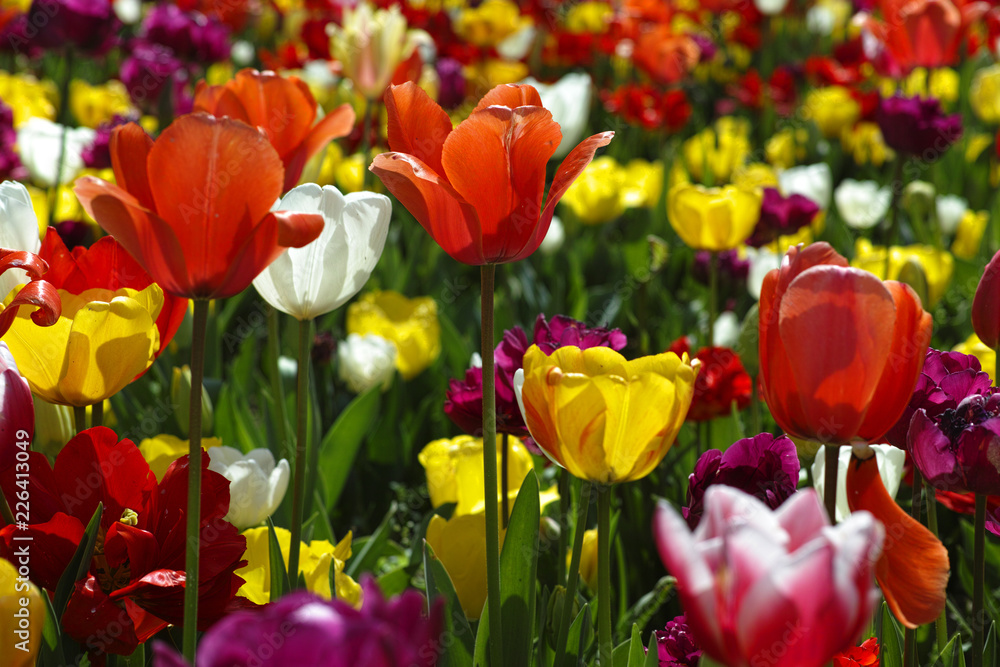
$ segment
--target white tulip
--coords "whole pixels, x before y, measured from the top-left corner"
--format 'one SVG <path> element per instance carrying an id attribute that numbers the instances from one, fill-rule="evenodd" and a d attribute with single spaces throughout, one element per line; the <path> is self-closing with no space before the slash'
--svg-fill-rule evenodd
<path id="1" fill-rule="evenodd" d="M 836 18 L 830 8 L 822 5 L 815 5 L 808 10 L 806 14 L 806 26 L 809 32 L 823 36 L 827 36 L 831 35 L 836 24 Z"/>
<path id="2" fill-rule="evenodd" d="M 0 186 L 0 247 L 7 249 L 22 250 L 36 253 L 40 250 L 39 228 L 37 218 L 28 192 L 24 185 L 14 181 L 4 181 Z M 28 283 L 27 273 L 20 269 L 11 269 L 0 276 L 0 299 L 4 298 L 15 286 Z"/>
<path id="3" fill-rule="evenodd" d="M 714 345 L 720 347 L 734 347 L 738 341 L 741 324 L 735 313 L 728 310 L 718 315 L 713 327 L 713 337 Z"/>
<path id="4" fill-rule="evenodd" d="M 903 450 L 887 444 L 869 446 L 875 453 L 877 465 L 884 485 L 890 497 L 894 498 L 899 488 L 903 473 L 905 454 Z M 840 447 L 837 487 L 836 521 L 840 522 L 851 514 L 847 499 L 846 480 L 852 452 L 852 447 Z M 825 450 L 821 446 L 812 465 L 814 486 L 821 497 L 824 497 L 825 475 Z"/>
<path id="5" fill-rule="evenodd" d="M 84 149 L 96 139 L 96 131 L 90 128 L 68 128 L 40 117 L 31 117 L 17 129 L 18 153 L 22 162 L 28 170 L 31 178 L 37 185 L 48 188 L 55 186 L 57 181 L 62 184 L 70 183 L 84 167 L 82 155 Z M 63 142 L 66 143 L 61 172 L 58 168 Z"/>
<path id="6" fill-rule="evenodd" d="M 117 18 L 125 25 L 133 25 L 139 22 L 142 17 L 142 4 L 141 0 L 114 0 L 112 4 L 113 10 Z"/>
<path id="7" fill-rule="evenodd" d="M 352 392 L 360 394 L 377 385 L 381 385 L 382 391 L 389 390 L 395 373 L 395 362 L 397 351 L 394 343 L 374 334 L 363 335 L 351 334 L 337 346 L 339 376 Z"/>
<path id="8" fill-rule="evenodd" d="M 548 230 L 539 247 L 539 251 L 543 254 L 548 255 L 552 254 L 561 248 L 565 239 L 565 230 L 560 218 L 557 216 L 553 216 Z"/>
<path id="9" fill-rule="evenodd" d="M 968 203 L 965 199 L 955 195 L 941 195 L 936 198 L 936 212 L 940 229 L 942 233 L 949 236 L 954 234 L 966 212 L 968 207 Z"/>
<path id="10" fill-rule="evenodd" d="M 218 446 L 207 449 L 210 459 L 209 469 L 222 475 L 230 481 L 230 507 L 225 519 L 241 530 L 259 525 L 279 507 L 289 485 L 290 469 L 287 459 L 282 459 L 276 464 L 272 452 L 263 448 L 253 450 L 245 455 L 240 451 L 227 446 Z"/>
<path id="11" fill-rule="evenodd" d="M 757 249 L 748 247 L 746 250 L 750 265 L 747 281 L 747 290 L 754 299 L 759 300 L 763 282 L 767 274 L 772 270 L 780 267 L 782 256 L 765 247 Z"/>
<path id="12" fill-rule="evenodd" d="M 779 175 L 779 182 L 782 193 L 787 197 L 793 194 L 799 194 L 810 199 L 825 211 L 829 208 L 832 191 L 832 175 L 829 165 L 825 163 L 817 163 L 815 164 L 795 167 L 782 171 Z"/>
<path id="13" fill-rule="evenodd" d="M 835 189 L 834 198 L 840 216 L 849 227 L 856 229 L 870 229 L 883 220 L 890 208 L 892 196 L 891 190 L 887 187 L 880 187 L 878 183 L 871 180 L 861 181 L 846 179 Z"/>
<path id="14" fill-rule="evenodd" d="M 500 56 L 506 60 L 515 61 L 520 60 L 526 56 L 535 42 L 537 31 L 533 25 L 529 25 L 515 32 L 499 42 L 496 46 L 497 51 Z"/>
<path id="15" fill-rule="evenodd" d="M 553 157 L 558 158 L 565 157 L 581 140 L 588 118 L 593 87 L 590 75 L 585 73 L 569 73 L 553 84 L 543 84 L 530 77 L 522 82 L 533 86 L 538 91 L 543 106 L 551 112 L 553 118 L 560 126 L 562 133 L 562 139 Z"/>
<path id="16" fill-rule="evenodd" d="M 391 208 L 389 197 L 371 192 L 351 193 L 345 197 L 335 187 L 304 184 L 293 189 L 281 199 L 276 210 L 317 213 L 322 214 L 325 224 L 320 236 L 305 247 L 288 249 L 254 280 L 253 284 L 263 299 L 277 309 L 300 320 L 310 320 L 338 308 L 356 294 L 367 281 L 383 250 L 388 230 Z"/>
<path id="17" fill-rule="evenodd" d="M 771 16 L 779 14 L 784 10 L 788 3 L 788 0 L 754 0 L 754 4 L 758 10 L 765 15 Z"/>

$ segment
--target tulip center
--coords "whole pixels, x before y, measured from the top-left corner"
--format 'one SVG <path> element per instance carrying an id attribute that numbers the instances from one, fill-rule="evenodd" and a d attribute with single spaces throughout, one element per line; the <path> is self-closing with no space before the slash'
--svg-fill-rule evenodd
<path id="1" fill-rule="evenodd" d="M 102 528 L 98 533 L 94 549 L 93 562 L 95 566 L 94 574 L 103 592 L 109 594 L 115 590 L 122 588 L 128 585 L 131 579 L 130 565 L 127 559 L 115 567 L 109 563 L 105 554 L 105 547 L 106 531 Z M 138 522 L 138 513 L 131 509 L 125 508 L 118 522 L 129 526 L 136 526 Z"/>
<path id="2" fill-rule="evenodd" d="M 952 442 L 966 429 L 1000 415 L 1000 394 L 993 396 L 975 395 L 967 397 L 956 408 L 946 410 L 939 418 L 939 428 Z"/>

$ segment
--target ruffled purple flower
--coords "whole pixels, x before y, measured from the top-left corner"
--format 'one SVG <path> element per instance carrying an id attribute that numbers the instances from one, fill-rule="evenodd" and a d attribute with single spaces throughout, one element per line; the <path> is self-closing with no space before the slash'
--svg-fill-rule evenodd
<path id="1" fill-rule="evenodd" d="M 34 0 L 19 27 L 16 35 L 11 35 L 11 39 L 24 39 L 27 45 L 43 49 L 61 49 L 69 47 L 93 53 L 104 53 L 114 42 L 114 37 L 119 24 L 112 10 L 112 4 L 106 0 Z M 13 43 L 14 49 L 19 50 L 17 45 Z"/>
<path id="2" fill-rule="evenodd" d="M 795 492 L 798 482 L 800 466 L 794 443 L 786 436 L 775 437 L 767 432 L 751 438 L 746 438 L 736 442 L 724 452 L 713 449 L 709 450 L 699 458 L 694 471 L 689 477 L 689 486 L 687 496 L 687 507 L 682 508 L 682 513 L 692 530 L 698 525 L 703 511 L 702 501 L 707 488 L 712 485 L 721 484 L 737 488 L 758 498 L 772 509 L 776 508 Z"/>
<path id="3" fill-rule="evenodd" d="M 120 77 L 127 89 L 133 102 L 138 106 L 148 111 L 156 111 L 165 87 L 172 86 L 171 92 L 175 116 L 190 110 L 192 101 L 184 88 L 189 76 L 182 63 L 168 47 L 142 40 L 136 40 L 132 45 L 131 53 L 122 63 L 120 70 Z"/>
<path id="4" fill-rule="evenodd" d="M 590 327 L 583 323 L 564 315 L 556 315 L 550 321 L 546 321 L 545 315 L 540 313 L 535 323 L 533 341 L 545 354 L 550 355 L 560 347 L 573 346 L 583 349 L 601 346 L 610 348 L 617 351 L 623 349 L 627 343 L 627 337 L 618 329 L 608 329 L 600 327 Z"/>
<path id="5" fill-rule="evenodd" d="M 681 615 L 668 622 L 664 630 L 655 632 L 658 651 L 659 667 L 698 667 L 702 652 L 695 642 L 686 621 L 686 615 Z"/>
<path id="6" fill-rule="evenodd" d="M 116 114 L 112 120 L 97 127 L 94 141 L 88 146 L 84 148 L 81 155 L 85 167 L 95 169 L 106 169 L 112 166 L 110 150 L 110 140 L 115 127 L 139 120 L 137 117 L 127 117 Z"/>
<path id="7" fill-rule="evenodd" d="M 385 600 L 373 577 L 365 575 L 361 582 L 364 593 L 364 605 L 360 611 L 339 600 L 325 600 L 312 593 L 300 591 L 290 593 L 276 602 L 254 610 L 234 612 L 215 624 L 201 639 L 197 653 L 198 667 L 230 667 L 234 665 L 254 665 L 258 667 L 395 667 L 401 665 L 416 667 L 434 667 L 443 649 L 443 599 L 434 604 L 429 618 L 423 614 L 426 602 L 420 593 L 410 590 L 391 600 Z M 154 667 L 187 667 L 184 659 L 165 644 L 157 643 L 154 647 Z"/>
<path id="8" fill-rule="evenodd" d="M 65 220 L 55 224 L 54 227 L 68 250 L 78 247 L 88 247 L 94 243 L 95 239 L 92 226 L 86 222 L 81 220 Z"/>
<path id="9" fill-rule="evenodd" d="M 459 61 L 445 57 L 439 59 L 436 64 L 436 68 L 440 83 L 438 101 L 441 106 L 446 109 L 453 109 L 464 101 L 466 94 L 466 79 L 463 71 L 464 67 Z"/>
<path id="10" fill-rule="evenodd" d="M 886 144 L 898 152 L 912 156 L 918 156 L 927 161 L 933 161 L 940 157 L 950 146 L 961 137 L 963 131 L 961 114 L 948 115 L 944 113 L 937 98 L 908 97 L 897 95 L 882 100 L 877 115 L 877 120 Z"/>
<path id="11" fill-rule="evenodd" d="M 792 234 L 804 227 L 810 225 L 819 211 L 819 206 L 810 199 L 797 193 L 785 198 L 776 188 L 764 188 L 760 218 L 746 245 L 759 248 L 775 241 L 779 236 Z"/>
<path id="12" fill-rule="evenodd" d="M 12 109 L 0 100 L 0 180 L 22 180 L 28 178 L 28 173 L 14 148 L 17 141 L 17 133 L 13 126 L 13 116 Z"/>
<path id="13" fill-rule="evenodd" d="M 162 4 L 153 8 L 142 23 L 142 35 L 151 42 L 165 46 L 172 50 L 176 56 L 183 60 L 200 63 L 208 63 L 220 61 L 228 57 L 230 52 L 229 29 L 217 21 L 208 18 L 199 12 L 187 12 L 172 4 Z"/>

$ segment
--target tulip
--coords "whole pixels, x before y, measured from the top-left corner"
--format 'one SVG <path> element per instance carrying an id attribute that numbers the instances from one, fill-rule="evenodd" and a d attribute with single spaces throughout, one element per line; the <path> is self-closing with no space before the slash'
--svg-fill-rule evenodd
<path id="1" fill-rule="evenodd" d="M 675 32 L 668 23 L 662 23 L 640 33 L 632 55 L 635 65 L 646 72 L 657 82 L 668 86 L 677 83 L 699 63 L 701 50 L 697 42 L 686 33 Z"/>
<path id="2" fill-rule="evenodd" d="M 566 191 L 560 203 L 567 208 L 584 224 L 592 225 L 601 224 L 612 221 L 620 217 L 626 208 L 623 193 L 628 181 L 627 171 L 611 156 L 601 156 L 592 161 L 583 171 L 577 179 Z"/>
<path id="3" fill-rule="evenodd" d="M 986 346 L 974 332 L 964 341 L 953 348 L 953 351 L 966 355 L 971 355 L 976 357 L 980 363 L 981 367 L 989 376 L 992 383 L 996 383 L 995 369 L 996 371 L 996 354 L 995 349 Z M 908 421 L 906 425 L 908 429 Z"/>
<path id="4" fill-rule="evenodd" d="M 888 267 L 889 273 L 888 278 L 907 282 L 930 307 L 936 305 L 944 295 L 952 279 L 954 264 L 952 256 L 946 251 L 927 245 L 912 245 L 907 247 L 892 246 L 889 250 Z M 886 249 L 882 247 L 875 247 L 866 239 L 859 238 L 855 245 L 855 259 L 851 261 L 852 266 L 868 271 L 881 279 L 886 279 Z M 919 271 L 919 280 L 910 281 L 905 278 L 915 270 Z"/>
<path id="5" fill-rule="evenodd" d="M 5 340 L 33 392 L 48 402 L 82 407 L 101 402 L 118 392 L 152 364 L 160 345 L 160 338 L 155 323 L 163 305 L 163 293 L 155 283 L 141 290 L 122 288 L 117 290 L 89 289 L 78 295 L 60 289 L 58 293 L 62 312 L 53 326 L 43 329 L 36 326 L 23 311 L 15 318 Z"/>
<path id="6" fill-rule="evenodd" d="M 906 455 L 904 450 L 891 445 L 882 444 L 869 446 L 874 451 L 879 474 L 889 497 L 895 499 L 903 474 L 903 467 Z M 852 449 L 843 446 L 839 451 L 839 470 L 836 495 L 836 520 L 841 523 L 850 513 L 847 492 L 846 475 L 852 456 Z M 814 487 L 821 498 L 825 498 L 825 456 L 820 455 L 815 457 L 811 468 Z"/>
<path id="7" fill-rule="evenodd" d="M 700 422 L 731 414 L 734 403 L 740 411 L 749 405 L 752 388 L 752 382 L 739 357 L 732 349 L 714 346 L 699 349 L 695 357 L 701 364 L 701 370 L 695 382 L 693 399 L 686 418 L 690 421 Z M 669 350 L 679 355 L 683 353 L 690 354 L 690 345 L 686 336 L 673 343 Z"/>
<path id="8" fill-rule="evenodd" d="M 95 131 L 89 128 L 68 128 L 40 117 L 33 117 L 18 127 L 17 140 L 19 154 L 24 165 L 28 170 L 31 178 L 37 185 L 48 188 L 60 183 L 72 182 L 84 167 L 82 156 L 83 151 L 95 138 Z"/>
<path id="9" fill-rule="evenodd" d="M 663 630 L 654 631 L 657 639 L 658 661 L 659 667 L 695 667 L 699 664 L 702 652 L 693 639 L 685 615 L 681 615 L 668 622 Z"/>
<path id="10" fill-rule="evenodd" d="M 486 543 L 486 518 L 484 512 L 454 516 L 447 520 L 437 514 L 433 515 L 426 529 L 425 539 L 446 570 L 458 596 L 463 612 L 469 620 L 478 620 L 482 615 L 487 596 Z M 502 548 L 506 531 L 501 529 L 499 535 L 499 543 Z"/>
<path id="11" fill-rule="evenodd" d="M 395 375 L 397 350 L 393 342 L 375 334 L 360 335 L 352 333 L 337 346 L 338 374 L 352 392 L 358 394 L 366 392 L 372 387 L 380 385 L 383 393 L 390 388 Z"/>
<path id="12" fill-rule="evenodd" d="M 829 208 L 832 191 L 832 174 L 828 163 L 817 163 L 809 165 L 789 168 L 779 172 L 780 191 L 786 196 L 797 194 L 807 197 L 817 204 L 823 211 Z"/>
<path id="13" fill-rule="evenodd" d="M 199 12 L 185 11 L 173 4 L 155 5 L 143 20 L 141 31 L 142 36 L 151 41 L 169 47 L 178 57 L 197 63 L 209 63 L 227 59 L 230 53 L 228 28 L 217 20 L 208 18 Z"/>
<path id="14" fill-rule="evenodd" d="M 461 435 L 451 439 L 442 439 L 433 441 L 424 447 L 417 456 L 427 475 L 427 484 L 432 506 L 436 508 L 447 503 L 456 503 L 452 516 L 482 512 L 484 504 L 483 461 L 484 451 L 482 438 Z M 508 489 L 515 491 L 520 488 L 524 479 L 534 466 L 532 456 L 518 439 L 512 439 L 508 445 Z M 498 463 L 501 459 L 502 437 L 497 437 L 495 453 Z M 498 499 L 502 491 L 498 482 L 497 489 Z"/>
<path id="15" fill-rule="evenodd" d="M 917 97 L 909 98 L 898 95 L 882 100 L 876 116 L 887 146 L 905 155 L 920 156 L 927 160 L 935 160 L 941 156 L 947 148 L 962 136 L 962 119 L 960 114 L 945 115 L 937 99 Z"/>
<path id="16" fill-rule="evenodd" d="M 977 118 L 987 124 L 994 125 L 1000 123 L 1000 64 L 992 64 L 992 65 L 978 69 L 973 76 L 969 94 L 969 100 L 971 107 Z"/>
<path id="17" fill-rule="evenodd" d="M 749 293 L 755 300 L 759 300 L 764 280 L 771 271 L 780 267 L 782 257 L 766 247 L 757 249 L 749 248 L 746 251 L 750 265 L 747 277 L 747 289 Z"/>
<path id="18" fill-rule="evenodd" d="M 760 374 L 764 397 L 778 425 L 788 434 L 829 444 L 846 444 L 857 438 L 874 443 L 897 422 L 907 404 L 922 367 L 931 332 L 931 319 L 910 287 L 894 281 L 881 281 L 870 273 L 847 267 L 847 261 L 825 243 L 817 243 L 803 249 L 791 248 L 779 269 L 771 271 L 764 280 L 760 303 Z"/>
<path id="19" fill-rule="evenodd" d="M 835 655 L 852 646 L 868 622 L 878 595 L 871 577 L 874 562 L 880 552 L 884 535 L 882 527 L 869 513 L 856 513 L 840 524 L 831 527 L 816 493 L 809 489 L 796 493 L 775 512 L 743 491 L 720 485 L 708 489 L 705 499 L 705 517 L 694 534 L 674 509 L 661 500 L 655 515 L 653 529 L 659 553 L 668 571 L 677 578 L 677 588 L 690 630 L 704 654 L 730 667 L 752 667 L 763 660 L 775 667 L 822 667 Z"/>
<path id="20" fill-rule="evenodd" d="M 561 347 L 548 356 L 534 344 L 524 356 L 524 368 L 515 374 L 514 384 L 519 404 L 529 430 L 536 443 L 550 459 L 579 478 L 601 484 L 610 484 L 640 479 L 651 473 L 672 445 L 693 397 L 695 380 L 701 363 L 668 353 L 627 361 L 615 351 L 602 347 L 589 348 Z"/>
<path id="21" fill-rule="evenodd" d="M 950 236 L 954 234 L 966 213 L 968 209 L 968 201 L 965 199 L 956 195 L 942 195 L 937 197 L 936 202 L 936 211 L 938 223 L 942 233 Z"/>
<path id="22" fill-rule="evenodd" d="M 321 215 L 270 210 L 281 193 L 284 174 L 279 155 L 260 131 L 237 121 L 197 114 L 181 117 L 163 131 L 154 143 L 137 124 L 129 124 L 115 129 L 111 147 L 117 186 L 88 176 L 78 180 L 75 191 L 86 211 L 129 252 L 158 284 L 169 294 L 198 299 L 222 298 L 238 294 L 287 247 L 301 247 L 318 237 L 324 224 Z"/>
<path id="23" fill-rule="evenodd" d="M 988 263 L 978 284 L 973 301 L 971 315 L 974 332 L 987 347 L 994 349 L 1000 344 L 1000 251 L 998 251 Z"/>
<path id="24" fill-rule="evenodd" d="M 543 107 L 551 111 L 554 121 L 559 124 L 563 137 L 553 156 L 555 158 L 564 158 L 582 138 L 591 105 L 593 84 L 590 74 L 579 72 L 566 74 L 554 84 L 542 84 L 532 77 L 525 79 L 522 83 L 532 86 L 538 91 Z"/>
<path id="25" fill-rule="evenodd" d="M 309 543 L 301 542 L 300 551 L 299 573 L 304 578 L 307 590 L 327 600 L 333 597 L 359 609 L 362 604 L 362 589 L 351 577 L 344 573 L 345 563 L 351 556 L 352 533 L 348 533 L 336 546 L 326 540 L 314 540 Z M 243 557 L 248 563 L 235 572 L 245 580 L 238 594 L 257 604 L 266 604 L 270 601 L 270 546 L 269 527 L 264 526 L 243 531 L 247 541 L 247 550 Z M 275 534 L 287 569 L 291 534 L 287 529 L 275 527 Z M 335 592 L 331 587 L 330 568 L 334 570 Z"/>
<path id="26" fill-rule="evenodd" d="M 171 464 L 178 459 L 188 454 L 190 442 L 169 434 L 161 434 L 156 436 L 142 440 L 139 445 L 139 449 L 158 481 L 162 480 Z M 222 445 L 222 441 L 218 438 L 202 438 L 201 443 L 202 448 L 206 451 Z"/>
<path id="27" fill-rule="evenodd" d="M 761 212 L 762 196 L 759 192 L 742 190 L 732 186 L 721 188 L 706 188 L 702 186 L 687 184 L 680 184 L 671 188 L 667 200 L 668 215 L 672 226 L 683 242 L 693 249 L 717 252 L 734 248 L 744 243 L 753 232 Z"/>
<path id="28" fill-rule="evenodd" d="M 53 404 L 40 399 L 34 400 L 35 426 L 32 448 L 54 458 L 64 446 L 76 433 L 73 407 Z"/>
<path id="29" fill-rule="evenodd" d="M 879 663 L 879 654 L 880 650 L 878 637 L 871 637 L 856 647 L 852 647 L 833 658 L 833 667 L 878 667 Z"/>
<path id="30" fill-rule="evenodd" d="M 580 556 L 579 571 L 579 576 L 591 591 L 598 592 L 598 531 L 595 529 L 589 529 L 584 532 Z M 571 566 L 571 553 L 567 553 L 566 564 L 568 570 Z"/>
<path id="31" fill-rule="evenodd" d="M 304 247 L 288 249 L 254 279 L 253 284 L 264 300 L 280 311 L 302 320 L 310 320 L 339 308 L 357 293 L 365 284 L 381 255 L 388 231 L 391 207 L 388 197 L 370 192 L 354 193 L 344 196 L 335 187 L 306 184 L 295 188 L 283 197 L 278 205 L 281 210 L 321 214 L 324 220 L 324 227 L 319 237 Z"/>
<path id="32" fill-rule="evenodd" d="M 885 22 L 869 21 L 870 29 L 885 46 L 897 68 L 906 71 L 915 67 L 938 68 L 955 64 L 958 59 L 959 48 L 965 38 L 968 27 L 986 11 L 986 3 L 970 2 L 958 6 L 950 0 L 881 0 L 876 3 Z"/>
<path id="33" fill-rule="evenodd" d="M 705 181 L 712 179 L 716 183 L 726 182 L 744 163 L 750 152 L 749 125 L 744 121 L 739 121 L 731 117 L 723 117 L 717 121 L 714 127 L 708 127 L 684 142 L 682 149 L 684 159 L 683 164 L 694 179 Z"/>
<path id="34" fill-rule="evenodd" d="M 951 251 L 954 256 L 967 260 L 972 260 L 978 254 L 989 219 L 987 211 L 974 211 L 970 209 L 965 212 L 955 232 L 955 236 L 951 246 Z"/>
<path id="35" fill-rule="evenodd" d="M 30 196 L 24 185 L 15 181 L 4 181 L 0 186 L 0 219 L 3 223 L 0 227 L 0 248 L 22 250 L 37 254 L 40 247 L 38 221 L 33 208 Z M 27 283 L 29 279 L 23 270 L 10 270 L 0 275 L 0 299 L 5 296 L 18 285 Z"/>
<path id="36" fill-rule="evenodd" d="M 814 89 L 807 94 L 802 107 L 804 116 L 815 123 L 823 136 L 829 139 L 839 138 L 843 130 L 854 125 L 861 114 L 861 107 L 852 95 L 850 90 L 842 86 L 828 86 Z"/>
<path id="37" fill-rule="evenodd" d="M 370 667 L 392 667 L 398 665 L 417 667 L 433 667 L 439 658 L 444 614 L 443 600 L 431 604 L 429 618 L 423 614 L 428 605 L 418 592 L 410 590 L 390 600 L 385 599 L 373 577 L 367 576 L 361 581 L 366 604 L 360 611 L 339 600 L 326 601 L 310 592 L 294 592 L 263 608 L 232 613 L 212 628 L 199 642 L 197 664 L 201 667 L 224 667 L 245 662 L 247 656 L 253 656 L 258 667 L 279 667 L 285 665 L 304 667 L 353 667 L 359 665 Z M 187 663 L 165 644 L 155 644 L 154 667 L 186 667 Z M 265 653 L 261 647 L 272 649 Z"/>
<path id="38" fill-rule="evenodd" d="M 18 450 L 18 443 L 24 443 L 23 451 L 26 451 L 33 438 L 35 427 L 35 414 L 32 396 L 28 383 L 21 375 L 6 343 L 0 340 L 0 471 L 15 463 L 15 456 Z"/>
<path id="39" fill-rule="evenodd" d="M 305 164 L 333 139 L 347 135 L 353 128 L 355 117 L 353 109 L 347 104 L 341 105 L 317 122 L 317 104 L 307 85 L 295 77 L 285 78 L 272 72 L 261 72 L 245 68 L 223 86 L 210 86 L 200 80 L 195 92 L 194 111 L 204 111 L 217 116 L 227 116 L 263 130 L 284 165 L 283 192 L 291 190 L 298 182 Z"/>
<path id="40" fill-rule="evenodd" d="M 837 187 L 834 193 L 834 199 L 840 216 L 849 227 L 861 230 L 870 229 L 883 220 L 888 212 L 891 202 L 891 190 L 887 187 L 880 187 L 876 181 L 859 181 L 852 179 L 844 179 Z"/>
<path id="41" fill-rule="evenodd" d="M 592 327 L 564 315 L 555 315 L 548 322 L 543 314 L 539 314 L 536 319 L 533 331 L 533 342 L 543 353 L 550 354 L 562 347 L 575 347 L 584 350 L 595 347 L 605 347 L 615 351 L 623 349 L 627 344 L 627 337 L 618 329 L 610 329 L 602 327 Z M 505 367 L 510 368 L 509 363 Z"/>
<path id="42" fill-rule="evenodd" d="M 121 62 L 119 77 L 128 90 L 132 101 L 143 110 L 150 112 L 158 108 L 160 101 L 169 96 L 172 101 L 172 110 L 176 113 L 185 112 L 191 108 L 192 101 L 186 87 L 187 73 L 183 62 L 167 47 L 142 40 L 137 40 L 132 44 L 129 55 Z"/>
<path id="43" fill-rule="evenodd" d="M 0 558 L 0 632 L 4 638 L 5 654 L 5 667 L 34 667 L 43 641 L 42 633 L 46 618 L 46 605 L 41 592 L 37 586 L 19 575 L 17 569 L 11 560 Z"/>
<path id="44" fill-rule="evenodd" d="M 69 104 L 73 115 L 82 126 L 97 129 L 100 125 L 111 122 L 115 117 L 127 116 L 136 113 L 130 102 L 129 94 L 122 81 L 112 80 L 102 85 L 92 85 L 80 79 L 73 79 L 70 84 L 70 93 Z"/>
<path id="45" fill-rule="evenodd" d="M 764 187 L 760 217 L 747 244 L 754 247 L 760 247 L 776 241 L 782 236 L 787 236 L 795 233 L 811 224 L 819 212 L 819 206 L 807 197 L 795 194 L 784 197 L 776 187 Z"/>
<path id="46" fill-rule="evenodd" d="M 614 133 L 607 132 L 590 137 L 576 147 L 560 165 L 542 208 L 546 165 L 563 136 L 533 87 L 511 85 L 494 88 L 480 102 L 469 117 L 454 129 L 448 115 L 413 83 L 390 87 L 385 97 L 388 116 L 388 143 L 393 152 L 376 156 L 371 169 L 445 251 L 455 259 L 466 264 L 481 265 L 517 261 L 533 253 L 546 235 L 556 205 L 566 190 L 592 160 L 596 149 L 609 143 Z"/>
<path id="47" fill-rule="evenodd" d="M 241 451 L 226 446 L 212 447 L 208 452 L 210 459 L 209 469 L 218 473 L 230 481 L 230 502 L 229 511 L 224 518 L 241 530 L 258 525 L 275 512 L 283 499 L 289 483 L 290 471 L 288 461 L 282 458 L 276 465 L 273 455 L 266 449 L 254 449 L 244 455 Z"/>
<path id="48" fill-rule="evenodd" d="M 30 5 L 26 16 L 28 26 L 34 29 L 30 44 L 46 49 L 60 49 L 71 47 L 86 51 L 95 52 L 104 51 L 116 27 L 113 18 L 111 4 L 102 0 L 34 0 Z M 16 46 L 15 37 L 10 36 L 12 46 Z"/>
<path id="49" fill-rule="evenodd" d="M 565 230 L 560 218 L 557 216 L 553 216 L 548 230 L 539 247 L 539 251 L 544 255 L 550 255 L 554 254 L 560 250 L 565 240 Z"/>
<path id="50" fill-rule="evenodd" d="M 392 342 L 397 347 L 396 367 L 405 380 L 411 379 L 428 367 L 440 355 L 440 326 L 437 316 L 437 304 L 429 297 L 407 298 L 397 292 L 384 291 L 368 293 L 348 308 L 346 328 L 349 334 L 374 334 Z"/>

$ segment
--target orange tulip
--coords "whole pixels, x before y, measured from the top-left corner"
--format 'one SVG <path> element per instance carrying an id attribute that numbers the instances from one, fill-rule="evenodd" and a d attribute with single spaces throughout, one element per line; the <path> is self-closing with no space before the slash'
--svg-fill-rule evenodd
<path id="1" fill-rule="evenodd" d="M 302 247 L 318 237 L 324 225 L 322 215 L 270 210 L 281 194 L 284 174 L 280 157 L 261 132 L 241 122 L 197 113 L 179 118 L 162 132 L 155 142 L 135 123 L 116 128 L 110 144 L 116 186 L 91 176 L 78 179 L 75 191 L 86 211 L 131 254 L 164 291 L 178 296 L 200 299 L 224 298 L 237 294 L 288 247 Z"/>
<path id="2" fill-rule="evenodd" d="M 244 69 L 237 73 L 234 79 L 221 86 L 210 86 L 201 80 L 197 85 L 194 102 L 194 111 L 204 111 L 216 116 L 228 116 L 263 130 L 285 166 L 283 192 L 292 189 L 298 182 L 305 164 L 332 140 L 349 134 L 354 126 L 355 114 L 349 103 L 339 106 L 314 125 L 317 117 L 317 103 L 306 84 L 295 76 L 285 78 L 273 72 Z"/>
<path id="3" fill-rule="evenodd" d="M 803 248 L 791 248 L 780 269 L 771 270 L 763 282 L 760 304 L 760 373 L 765 399 L 778 425 L 791 435 L 828 444 L 847 444 L 856 439 L 872 442 L 884 435 L 902 415 L 921 371 L 931 335 L 931 316 L 924 311 L 914 291 L 902 282 L 880 280 L 872 274 L 848 267 L 848 261 L 823 242 Z"/>
<path id="4" fill-rule="evenodd" d="M 868 27 L 883 43 L 897 65 L 905 71 L 918 67 L 931 68 L 954 65 L 958 60 L 958 50 L 970 24 L 982 16 L 990 6 L 984 2 L 964 2 L 954 3 L 950 0 L 883 0 L 878 4 L 883 21 L 870 20 Z"/>
<path id="5" fill-rule="evenodd" d="M 673 32 L 669 25 L 663 24 L 641 34 L 638 38 L 633 56 L 635 64 L 661 83 L 669 84 L 678 82 L 697 65 L 700 57 L 700 48 L 694 40 L 687 35 Z"/>

